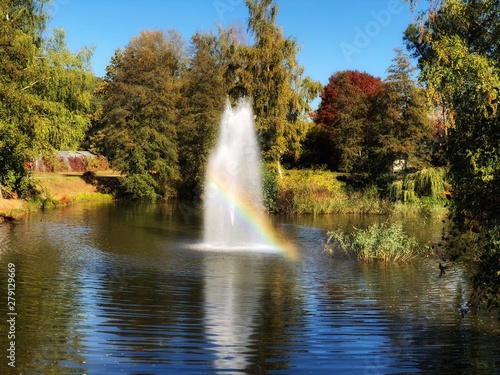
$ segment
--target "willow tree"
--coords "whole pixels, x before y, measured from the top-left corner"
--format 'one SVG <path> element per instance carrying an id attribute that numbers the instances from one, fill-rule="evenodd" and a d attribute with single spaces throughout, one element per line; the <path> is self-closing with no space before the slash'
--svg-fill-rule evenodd
<path id="1" fill-rule="evenodd" d="M 90 114 L 95 111 L 94 99 L 94 90 L 97 84 L 97 79 L 91 70 L 91 59 L 93 52 L 93 48 L 84 47 L 74 54 L 67 48 L 65 40 L 65 33 L 63 29 L 55 29 L 52 35 L 46 39 L 39 60 L 38 69 L 40 77 L 39 82 L 34 83 L 31 91 L 44 101 L 45 114 L 50 113 L 50 119 L 45 121 L 44 126 L 37 126 L 34 130 L 34 148 L 44 154 L 53 150 L 74 150 L 78 148 L 90 127 Z"/>
<path id="2" fill-rule="evenodd" d="M 500 2 L 496 0 L 465 1 L 448 0 L 444 2 L 432 1 L 432 5 L 415 24 L 408 27 L 406 37 L 409 46 L 419 60 L 422 78 L 432 99 L 440 103 L 445 103 L 451 114 L 447 156 L 449 160 L 453 195 L 454 230 L 452 238 L 451 258 L 455 258 L 465 253 L 476 257 L 478 269 L 474 279 L 474 292 L 471 301 L 475 306 L 485 300 L 489 306 L 500 307 L 500 197 L 497 191 L 500 180 L 500 114 L 498 106 L 500 87 Z"/>
<path id="3" fill-rule="evenodd" d="M 89 59 L 92 51 L 86 48 L 74 55 L 67 50 L 64 41 L 64 32 L 58 31 L 46 41 L 43 37 L 48 16 L 45 8 L 46 0 L 0 0 L 0 177 L 0 183 L 6 191 L 21 193 L 25 192 L 28 185 L 27 172 L 24 167 L 24 162 L 42 155 L 48 155 L 61 148 L 76 148 L 90 125 L 88 115 L 91 111 L 90 98 L 96 80 L 90 71 Z"/>
<path id="4" fill-rule="evenodd" d="M 123 50 L 117 50 L 108 67 L 105 80 L 99 90 L 99 94 L 103 101 L 101 128 L 94 137 L 102 153 L 107 156 L 112 166 L 124 174 L 124 190 L 131 198 L 152 200 L 159 196 L 166 196 L 171 194 L 179 178 L 177 139 L 177 123 L 179 115 L 178 109 L 181 85 L 181 75 L 184 70 L 185 61 L 183 40 L 177 32 L 170 30 L 167 35 L 161 31 L 143 31 L 131 40 Z"/>

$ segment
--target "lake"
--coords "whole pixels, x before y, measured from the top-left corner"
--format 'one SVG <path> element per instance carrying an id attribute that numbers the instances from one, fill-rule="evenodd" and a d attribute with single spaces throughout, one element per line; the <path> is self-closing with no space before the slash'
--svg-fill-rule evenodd
<path id="1" fill-rule="evenodd" d="M 467 270 L 453 267 L 440 279 L 436 259 L 418 259 L 407 264 L 365 263 L 330 255 L 323 251 L 327 230 L 338 227 L 349 230 L 383 218 L 352 216 L 272 218 L 273 225 L 280 234 L 295 244 L 299 257 L 294 260 L 284 256 L 259 252 L 222 252 L 203 250 L 196 246 L 202 239 L 202 219 L 199 212 L 183 207 L 110 202 L 81 204 L 34 213 L 15 222 L 0 224 L 0 286 L 3 296 L 8 296 L 8 264 L 15 267 L 15 310 L 9 310 L 6 297 L 1 302 L 0 344 L 4 354 L 0 359 L 1 374 L 366 374 L 434 373 L 439 374 L 490 374 L 500 371 L 500 325 L 496 317 L 484 314 L 462 316 L 469 288 Z M 442 227 L 440 220 L 421 219 L 403 220 L 404 227 L 423 242 L 439 240 Z M 9 334 L 15 334 L 15 368 L 8 366 Z M 13 327 L 7 320 L 15 316 Z"/>

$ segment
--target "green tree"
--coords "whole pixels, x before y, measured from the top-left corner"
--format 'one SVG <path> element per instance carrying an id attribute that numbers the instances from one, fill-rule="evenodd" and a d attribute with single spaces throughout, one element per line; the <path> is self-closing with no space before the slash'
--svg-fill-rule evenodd
<path id="1" fill-rule="evenodd" d="M 34 131 L 34 148 L 43 154 L 51 151 L 68 149 L 73 150 L 77 149 L 84 138 L 91 125 L 89 115 L 95 111 L 93 98 L 97 80 L 91 69 L 91 59 L 93 52 L 93 48 L 82 48 L 75 54 L 71 53 L 66 46 L 64 29 L 55 29 L 53 34 L 44 43 L 37 68 L 40 76 L 39 82 L 34 83 L 31 91 L 43 100 L 46 110 L 50 115 L 50 119 L 46 126 L 36 127 Z"/>
<path id="2" fill-rule="evenodd" d="M 385 88 L 377 105 L 379 118 L 379 128 L 377 132 L 378 143 L 374 154 L 374 159 L 379 161 L 378 173 L 383 172 L 388 172 L 390 167 L 395 160 L 405 160 L 408 165 L 415 169 L 421 169 L 430 165 L 432 141 L 431 112 L 427 97 L 423 88 L 419 87 L 412 77 L 416 69 L 411 64 L 409 56 L 399 49 L 395 49 L 397 56 L 393 59 L 393 63 L 388 69 L 388 74 L 385 80 Z"/>
<path id="3" fill-rule="evenodd" d="M 42 10 L 43 2 L 27 1 L 23 2 L 17 1 L 0 0 L 0 7 L 0 164 L 0 194 L 3 190 L 3 196 L 14 194 L 27 194 L 29 189 L 24 188 L 29 184 L 29 173 L 25 167 L 25 162 L 30 156 L 30 139 L 27 135 L 25 121 L 29 120 L 25 114 L 28 103 L 36 100 L 23 87 L 29 87 L 36 54 L 42 43 L 41 35 L 45 27 L 46 15 Z"/>
<path id="4" fill-rule="evenodd" d="M 250 51 L 249 69 L 251 73 L 252 83 L 250 93 L 253 99 L 256 118 L 256 123 L 265 159 L 278 163 L 286 152 L 292 152 L 297 159 L 300 148 L 300 141 L 306 134 L 306 117 L 312 109 L 308 103 L 318 95 L 321 88 L 320 84 L 307 77 L 303 77 L 304 68 L 298 64 L 297 57 L 299 50 L 298 42 L 293 38 L 284 36 L 282 28 L 276 25 L 276 19 L 278 12 L 278 6 L 276 2 L 271 0 L 246 0 L 249 13 L 248 28 L 254 38 L 254 43 Z"/>
<path id="5" fill-rule="evenodd" d="M 248 30 L 253 38 L 253 45 L 246 45 L 237 38 L 234 29 L 222 34 L 223 50 L 228 57 L 224 74 L 228 87 L 228 91 L 234 102 L 243 95 L 252 98 L 257 130 L 264 158 L 270 162 L 279 163 L 286 154 L 295 160 L 299 157 L 301 141 L 307 132 L 308 115 L 311 110 L 310 103 L 318 94 L 321 89 L 320 83 L 304 76 L 304 68 L 297 63 L 299 48 L 297 41 L 293 38 L 284 36 L 282 28 L 275 24 L 278 11 L 277 3 L 272 0 L 245 0 L 249 13 Z"/>
<path id="6" fill-rule="evenodd" d="M 34 66 L 36 55 L 43 42 L 42 35 L 46 27 L 47 15 L 43 8 L 47 1 L 41 0 L 0 0 L 0 7 L 0 54 L 0 78 L 3 85 L 10 84 L 22 86 L 24 84 L 31 83 L 28 70 Z"/>
<path id="7" fill-rule="evenodd" d="M 234 25 L 226 29 L 218 24 L 218 42 L 220 50 L 219 59 L 222 66 L 222 75 L 226 88 L 226 92 L 232 104 L 236 104 L 241 97 L 248 96 L 251 90 L 252 78 L 252 72 L 248 69 L 249 63 L 249 49 L 251 48 L 247 43 L 243 34 L 241 27 Z"/>
<path id="8" fill-rule="evenodd" d="M 158 31 L 143 31 L 131 40 L 124 50 L 117 50 L 107 70 L 107 75 L 99 91 L 104 103 L 101 128 L 97 133 L 94 139 L 103 154 L 107 156 L 112 166 L 124 174 L 124 188 L 127 195 L 135 199 L 155 199 L 158 195 L 166 196 L 170 195 L 179 179 L 177 137 L 178 108 L 181 89 L 181 75 L 185 68 L 185 54 L 183 41 L 179 34 L 171 29 L 167 34 Z"/>
<path id="9" fill-rule="evenodd" d="M 406 37 L 409 46 L 419 61 L 421 76 L 431 97 L 436 103 L 449 109 L 448 122 L 450 126 L 447 156 L 449 160 L 453 195 L 454 230 L 451 239 L 452 246 L 450 255 L 453 259 L 462 254 L 475 255 L 477 262 L 477 272 L 474 278 L 474 292 L 470 303 L 476 306 L 483 300 L 491 307 L 500 308 L 500 200 L 496 189 L 500 182 L 500 121 L 498 107 L 498 100 L 500 88 L 500 17 L 500 3 L 496 0 L 467 1 L 449 0 L 441 3 L 433 1 L 428 11 L 424 13 L 417 23 L 408 27 Z"/>
<path id="10" fill-rule="evenodd" d="M 92 50 L 84 49 L 74 56 L 66 49 L 63 32 L 58 30 L 47 42 L 42 38 L 47 18 L 44 8 L 46 1 L 26 0 L 20 1 L 0 0 L 0 119 L 0 133 L 3 139 L 0 143 L 3 166 L 0 172 L 0 184 L 14 193 L 23 194 L 29 185 L 27 181 L 28 173 L 24 167 L 24 162 L 43 155 L 48 155 L 61 148 L 76 148 L 90 124 L 87 114 L 91 111 L 88 101 L 94 86 L 94 77 L 90 72 L 89 61 Z"/>
<path id="11" fill-rule="evenodd" d="M 220 53 L 220 45 L 216 36 L 210 33 L 196 33 L 191 40 L 190 55 L 188 65 L 182 79 L 182 104 L 180 108 L 180 115 L 178 132 L 179 154 L 179 164 L 181 175 L 181 192 L 186 196 L 197 196 L 203 187 L 206 165 L 208 161 L 208 155 L 215 142 L 219 123 L 226 98 L 226 91 L 222 74 L 223 68 Z"/>

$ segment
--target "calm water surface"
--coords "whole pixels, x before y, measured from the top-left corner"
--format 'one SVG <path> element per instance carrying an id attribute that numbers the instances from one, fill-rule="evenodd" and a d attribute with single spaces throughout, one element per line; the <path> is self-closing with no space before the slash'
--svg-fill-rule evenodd
<path id="1" fill-rule="evenodd" d="M 468 288 L 463 269 L 454 269 L 439 279 L 435 260 L 424 259 L 403 265 L 366 264 L 346 259 L 333 258 L 322 251 L 326 230 L 335 227 L 351 228 L 366 225 L 369 221 L 354 217 L 275 219 L 277 229 L 298 246 L 300 257 L 295 261 L 273 254 L 201 251 L 192 247 L 202 238 L 201 217 L 189 211 L 157 206 L 109 203 L 78 205 L 34 214 L 13 224 L 5 223 L 0 226 L 0 287 L 4 296 L 7 292 L 7 263 L 14 263 L 16 268 L 16 371 L 8 367 L 7 310 L 6 297 L 0 303 L 0 345 L 4 354 L 0 359 L 0 373 L 45 374 L 384 374 L 392 373 L 493 374 L 500 371 L 500 337 L 498 321 L 484 316 L 459 316 Z M 440 238 L 440 223 L 423 220 L 404 223 L 422 242 Z"/>

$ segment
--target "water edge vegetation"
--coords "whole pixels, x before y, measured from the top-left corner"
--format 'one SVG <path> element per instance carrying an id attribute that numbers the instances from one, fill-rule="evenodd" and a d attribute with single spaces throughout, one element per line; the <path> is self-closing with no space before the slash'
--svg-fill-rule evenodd
<path id="1" fill-rule="evenodd" d="M 430 248 L 422 245 L 413 237 L 404 232 L 401 224 L 391 223 L 376 223 L 369 226 L 365 229 L 356 229 L 353 233 L 347 234 L 340 229 L 332 230 L 327 233 L 328 238 L 325 246 L 325 250 L 332 255 L 340 251 L 350 257 L 352 254 L 356 259 L 368 262 L 378 260 L 385 262 L 406 262 L 418 256 L 427 255 L 430 253 Z"/>

